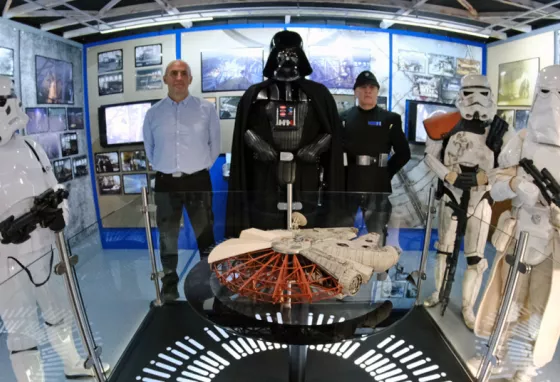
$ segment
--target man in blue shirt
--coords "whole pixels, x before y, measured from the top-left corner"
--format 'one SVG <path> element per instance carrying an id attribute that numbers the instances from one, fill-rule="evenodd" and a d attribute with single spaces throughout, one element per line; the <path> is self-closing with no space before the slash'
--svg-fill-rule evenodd
<path id="1" fill-rule="evenodd" d="M 155 183 L 155 201 L 157 208 L 157 222 L 160 233 L 160 245 L 161 259 L 164 271 L 162 291 L 165 301 L 173 300 L 179 297 L 177 287 L 179 280 L 177 273 L 178 253 L 178 240 L 182 211 L 185 206 L 195 234 L 201 258 L 207 256 L 209 248 L 214 244 L 211 184 L 209 170 L 220 153 L 220 125 L 216 109 L 212 103 L 189 94 L 189 86 L 192 81 L 191 69 L 186 62 L 177 59 L 168 65 L 163 79 L 168 88 L 168 96 L 156 104 L 147 112 L 143 127 L 145 150 L 152 167 L 157 171 Z"/>

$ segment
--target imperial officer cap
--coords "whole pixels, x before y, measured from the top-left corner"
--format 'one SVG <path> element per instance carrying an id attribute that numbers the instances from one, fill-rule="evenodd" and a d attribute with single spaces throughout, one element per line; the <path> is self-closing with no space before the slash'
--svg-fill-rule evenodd
<path id="1" fill-rule="evenodd" d="M 354 85 L 354 89 L 366 85 L 372 85 L 378 87 L 376 88 L 380 88 L 380 86 L 375 76 L 372 72 L 366 70 L 366 71 L 361 72 L 357 77 Z"/>

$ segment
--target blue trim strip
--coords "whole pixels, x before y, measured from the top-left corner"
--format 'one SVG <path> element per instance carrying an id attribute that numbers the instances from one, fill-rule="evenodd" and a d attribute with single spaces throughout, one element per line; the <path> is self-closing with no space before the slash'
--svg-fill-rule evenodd
<path id="1" fill-rule="evenodd" d="M 176 42 L 175 40 L 176 46 L 176 59 L 179 60 L 181 59 L 182 53 L 181 34 L 180 32 L 176 32 L 175 36 L 176 38 Z"/>
<path id="2" fill-rule="evenodd" d="M 286 29 L 303 28 L 335 29 L 376 32 L 411 36 L 443 41 L 452 42 L 480 47 L 486 46 L 486 44 L 472 41 L 420 32 L 415 32 L 400 30 L 391 30 L 369 27 L 363 27 L 339 25 L 313 24 L 283 24 L 273 23 L 269 24 L 263 23 L 257 24 L 228 24 L 199 27 L 195 27 L 187 29 L 170 30 L 155 32 L 151 32 L 140 34 L 127 36 L 85 44 L 84 47 L 86 48 L 118 42 L 157 36 L 214 30 L 245 29 L 272 28 Z"/>
<path id="3" fill-rule="evenodd" d="M 101 218 L 97 193 L 97 185 L 95 179 L 95 170 L 93 150 L 92 148 L 91 133 L 89 110 L 88 80 L 87 75 L 87 50 L 84 46 L 82 50 L 82 63 L 84 90 L 84 112 L 87 146 L 89 157 L 90 178 L 92 183 L 93 196 L 97 222 L 103 248 L 105 247 L 104 238 L 101 234 L 102 226 Z"/>
<path id="4" fill-rule="evenodd" d="M 487 48 L 486 46 L 482 48 L 482 68 L 481 66 L 482 75 L 486 75 L 487 73 Z"/>
<path id="5" fill-rule="evenodd" d="M 179 275 L 179 280 L 183 280 L 183 278 L 185 275 L 187 271 L 189 266 L 193 260 L 197 252 L 198 251 L 193 251 L 188 261 L 183 269 Z"/>
<path id="6" fill-rule="evenodd" d="M 392 95 L 393 73 L 393 34 L 389 32 L 389 79 L 388 100 L 388 110 L 392 112 Z"/>

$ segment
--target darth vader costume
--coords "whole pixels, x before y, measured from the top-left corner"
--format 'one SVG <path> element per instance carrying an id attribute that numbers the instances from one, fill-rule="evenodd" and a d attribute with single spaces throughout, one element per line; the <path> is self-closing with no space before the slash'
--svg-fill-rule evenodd
<path id="1" fill-rule="evenodd" d="M 313 72 L 304 52 L 302 39 L 297 33 L 290 31 L 281 31 L 274 36 L 271 43 L 271 51 L 263 72 L 267 80 L 252 86 L 245 92 L 238 106 L 233 138 L 228 199 L 226 236 L 237 236 L 241 230 L 251 227 L 264 229 L 285 228 L 285 212 L 278 209 L 278 203 L 286 202 L 286 183 L 293 184 L 293 201 L 301 203 L 301 211 L 308 219 L 310 225 L 316 226 L 328 224 L 329 208 L 333 208 L 331 199 L 322 192 L 344 191 L 344 172 L 340 130 L 341 126 L 335 102 L 328 89 L 322 84 L 304 78 Z"/>

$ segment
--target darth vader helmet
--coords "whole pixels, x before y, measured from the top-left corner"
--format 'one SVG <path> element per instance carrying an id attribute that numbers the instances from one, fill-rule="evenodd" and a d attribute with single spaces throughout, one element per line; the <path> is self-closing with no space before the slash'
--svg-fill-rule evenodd
<path id="1" fill-rule="evenodd" d="M 275 34 L 271 42 L 270 49 L 270 53 L 267 62 L 263 71 L 263 75 L 268 78 L 272 78 L 281 81 L 293 81 L 311 74 L 312 70 L 311 66 L 303 50 L 303 41 L 298 33 L 291 31 L 282 31 Z"/>

